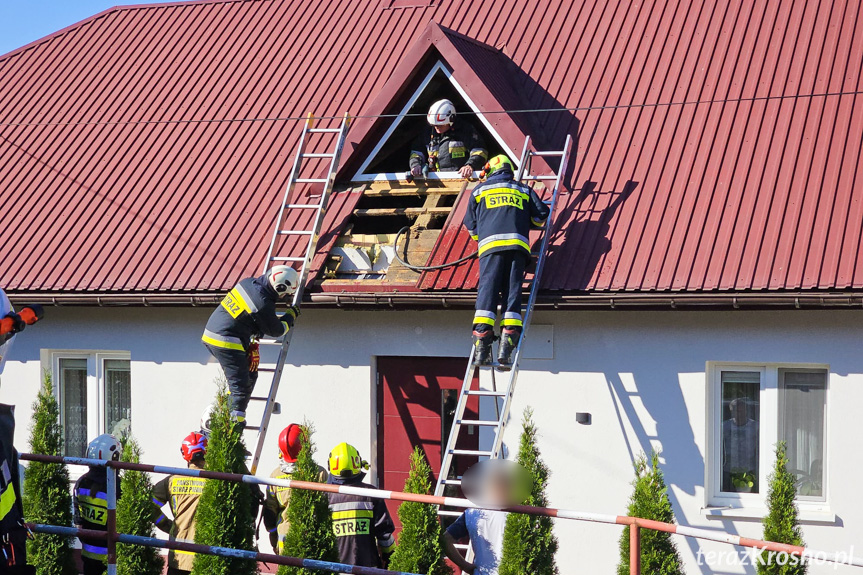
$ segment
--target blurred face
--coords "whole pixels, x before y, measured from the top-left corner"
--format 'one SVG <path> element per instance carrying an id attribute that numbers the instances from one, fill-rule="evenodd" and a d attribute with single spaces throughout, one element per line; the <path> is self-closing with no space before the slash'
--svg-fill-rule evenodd
<path id="1" fill-rule="evenodd" d="M 435 125 L 434 127 L 435 131 L 439 134 L 441 134 L 445 133 L 451 129 L 451 126 L 447 124 L 443 125 Z"/>

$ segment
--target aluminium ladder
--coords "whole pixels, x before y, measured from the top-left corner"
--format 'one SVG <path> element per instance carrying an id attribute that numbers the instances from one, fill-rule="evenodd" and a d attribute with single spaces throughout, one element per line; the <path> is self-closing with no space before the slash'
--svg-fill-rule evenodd
<path id="1" fill-rule="evenodd" d="M 316 253 L 318 241 L 342 151 L 351 122 L 350 116 L 346 113 L 339 128 L 314 128 L 314 115 L 308 114 L 298 145 L 294 162 L 275 224 L 271 242 L 264 264 L 264 273 L 273 265 L 292 265 L 299 262 L 299 282 L 291 305 L 299 306 L 302 301 L 312 261 Z M 290 345 L 295 329 L 291 328 L 282 338 L 276 339 L 265 338 L 260 340 L 260 344 L 276 345 L 280 347 L 275 367 L 259 367 L 259 372 L 272 372 L 272 380 L 267 396 L 252 396 L 250 400 L 265 402 L 261 424 L 257 426 L 247 426 L 246 430 L 257 432 L 256 440 L 250 470 L 254 475 L 260 461 L 271 416 L 277 408 L 276 398 Z M 307 210 L 315 212 L 310 229 L 297 229 L 284 227 L 290 215 Z M 315 133 L 322 140 L 335 138 L 328 153 L 307 153 L 306 148 Z M 320 174 L 321 160 L 329 160 L 327 177 L 309 177 L 304 174 L 304 164 L 306 159 L 313 159 L 311 170 Z M 310 185 L 309 202 L 299 203 L 299 198 L 293 198 L 296 184 Z M 284 255 L 285 251 L 294 254 L 303 241 L 307 242 L 303 256 Z M 283 245 L 292 235 L 297 241 Z"/>
<path id="2" fill-rule="evenodd" d="M 475 347 L 471 347 L 468 365 L 461 389 L 448 439 L 441 458 L 441 468 L 437 478 L 434 494 L 442 497 L 448 485 L 461 486 L 461 477 L 449 478 L 455 458 L 459 456 L 495 459 L 501 456 L 503 433 L 508 420 L 519 369 L 519 362 L 528 331 L 538 293 L 551 235 L 551 229 L 562 181 L 565 176 L 573 139 L 568 134 L 562 151 L 530 151 L 530 136 L 526 137 L 521 159 L 515 179 L 521 181 L 555 180 L 551 200 L 546 202 L 550 208 L 550 214 L 543 232 L 537 259 L 534 275 L 530 285 L 529 297 L 523 316 L 523 328 L 520 340 L 514 352 L 510 371 L 498 371 L 497 375 L 504 379 L 502 387 L 498 389 L 495 370 L 501 367 L 496 361 L 488 366 L 479 366 L 474 363 Z M 463 426 L 491 429 L 495 433 L 489 449 L 458 449 L 457 444 Z M 464 419 L 470 397 L 491 398 L 494 402 L 495 419 L 482 419 L 482 409 L 478 410 L 478 419 Z M 544 176 L 530 176 L 530 159 L 535 156 L 560 158 L 560 165 L 556 175 Z M 491 389 L 482 389 L 482 373 L 490 374 Z M 438 515 L 457 517 L 462 513 L 438 508 Z M 480 375 L 480 389 L 471 389 L 473 380 L 478 371 Z M 466 551 L 470 561 L 473 554 L 468 545 L 456 545 Z"/>

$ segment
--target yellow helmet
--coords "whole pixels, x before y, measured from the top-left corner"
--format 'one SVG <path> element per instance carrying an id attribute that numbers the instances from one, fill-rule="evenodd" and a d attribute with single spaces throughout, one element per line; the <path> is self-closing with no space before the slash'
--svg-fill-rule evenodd
<path id="1" fill-rule="evenodd" d="M 328 460 L 329 470 L 332 475 L 344 478 L 353 478 L 360 475 L 369 468 L 369 464 L 361 458 L 360 454 L 356 448 L 347 443 L 343 442 L 334 447 L 329 454 Z"/>
<path id="2" fill-rule="evenodd" d="M 482 177 L 486 177 L 491 175 L 502 168 L 507 167 L 514 172 L 515 170 L 514 166 L 508 157 L 502 153 L 491 158 L 486 164 L 481 174 Z"/>

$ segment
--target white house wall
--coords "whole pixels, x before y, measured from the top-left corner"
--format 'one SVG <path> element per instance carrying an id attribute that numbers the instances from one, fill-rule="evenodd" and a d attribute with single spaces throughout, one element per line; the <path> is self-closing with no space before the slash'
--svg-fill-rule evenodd
<path id="1" fill-rule="evenodd" d="M 761 529 L 757 519 L 736 520 L 704 517 L 707 394 L 705 368 L 707 361 L 829 364 L 827 466 L 829 511 L 838 517 L 834 523 L 807 523 L 803 529 L 807 545 L 824 550 L 845 551 L 857 544 L 856 554 L 863 555 L 863 515 L 857 485 L 863 470 L 858 454 L 862 418 L 854 412 L 863 402 L 863 356 L 860 351 L 862 311 L 706 312 L 615 312 L 539 312 L 534 323 L 554 326 L 554 359 L 524 360 L 506 443 L 516 446 L 519 416 L 526 405 L 534 407 L 543 455 L 552 472 L 549 495 L 552 506 L 602 513 L 624 514 L 632 478 L 632 456 L 652 446 L 661 448 L 665 474 L 679 523 L 760 538 Z M 40 350 L 57 349 L 131 351 L 133 430 L 141 442 L 147 462 L 180 465 L 179 444 L 185 434 L 197 427 L 200 414 L 213 396 L 218 369 L 198 340 L 209 309 L 131 308 L 47 308 L 45 321 L 21 334 L 3 377 L 0 402 L 18 404 L 17 446 L 25 451 L 31 402 L 35 399 L 40 370 Z M 273 419 L 270 443 L 259 472 L 268 472 L 276 463 L 276 432 L 288 423 L 306 418 L 315 424 L 320 463 L 329 447 L 341 441 L 353 442 L 374 465 L 375 443 L 375 356 L 465 356 L 467 349 L 470 311 L 382 311 L 366 312 L 306 309 L 300 319 L 280 397 L 283 413 Z M 557 531 L 562 545 L 557 559 L 563 573 L 612 573 L 618 557 L 619 527 L 558 520 Z M 697 551 L 729 551 L 730 546 L 677 539 L 689 573 L 755 573 L 750 566 L 700 567 L 695 564 Z M 809 573 L 855 573 L 851 567 L 813 566 Z M 591 412 L 591 425 L 576 424 L 575 412 Z"/>

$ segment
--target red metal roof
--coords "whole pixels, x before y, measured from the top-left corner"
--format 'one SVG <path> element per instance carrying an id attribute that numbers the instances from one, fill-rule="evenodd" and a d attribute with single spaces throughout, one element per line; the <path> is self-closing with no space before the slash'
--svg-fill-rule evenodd
<path id="1" fill-rule="evenodd" d="M 355 1 L 250 0 L 193 2 L 114 8 L 0 58 L 0 283 L 14 291 L 218 291 L 260 268 L 293 156 L 301 120 L 307 110 L 326 117 L 385 110 L 410 87 L 409 71 L 434 49 L 444 57 L 471 98 L 483 108 L 609 107 L 568 113 L 493 115 L 510 147 L 520 149 L 519 135 L 529 130 L 537 141 L 553 143 L 578 126 L 577 153 L 555 224 L 556 238 L 543 286 L 553 290 L 718 290 L 863 288 L 861 149 L 863 145 L 863 100 L 859 94 L 863 56 L 863 9 L 859 2 L 808 3 L 647 1 L 641 4 L 497 0 L 482 5 L 494 18 L 466 17 L 467 3 L 450 0 L 425 8 L 387 9 L 377 0 Z M 474 272 L 426 276 L 423 287 L 440 289 L 472 287 Z M 361 155 L 381 124 L 358 119 L 347 152 Z M 330 212 L 330 238 L 352 208 L 356 193 L 338 195 Z M 471 248 L 463 236 L 449 244 L 442 242 L 432 261 L 441 261 Z"/>

